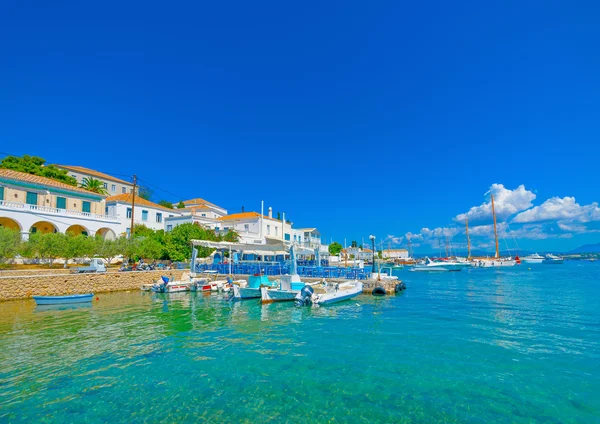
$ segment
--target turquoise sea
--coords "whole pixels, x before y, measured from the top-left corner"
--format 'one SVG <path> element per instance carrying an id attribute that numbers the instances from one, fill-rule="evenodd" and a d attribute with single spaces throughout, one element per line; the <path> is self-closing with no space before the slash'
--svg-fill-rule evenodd
<path id="1" fill-rule="evenodd" d="M 325 307 L 301 308 L 288 304 L 259 305 L 256 301 L 228 302 L 223 296 L 195 294 L 155 295 L 139 292 L 100 294 L 89 308 L 38 310 L 32 300 L 0 303 L 0 422 L 130 422 L 366 422 L 587 423 L 600 422 L 600 263 L 569 262 L 562 265 L 527 265 L 501 270 L 482 269 L 435 275 L 399 271 L 408 288 L 404 294 L 379 298 L 363 295 L 351 301 Z"/>

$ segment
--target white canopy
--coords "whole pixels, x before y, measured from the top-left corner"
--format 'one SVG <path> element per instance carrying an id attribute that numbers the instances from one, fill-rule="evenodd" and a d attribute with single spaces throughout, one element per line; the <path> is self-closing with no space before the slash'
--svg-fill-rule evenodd
<path id="1" fill-rule="evenodd" d="M 219 241 L 195 240 L 191 240 L 192 245 L 220 249 L 240 250 L 245 252 L 265 255 L 284 254 L 290 251 L 290 245 L 281 242 L 276 244 L 257 244 L 233 242 Z M 297 254 L 314 254 L 314 249 L 294 245 L 294 247 Z"/>

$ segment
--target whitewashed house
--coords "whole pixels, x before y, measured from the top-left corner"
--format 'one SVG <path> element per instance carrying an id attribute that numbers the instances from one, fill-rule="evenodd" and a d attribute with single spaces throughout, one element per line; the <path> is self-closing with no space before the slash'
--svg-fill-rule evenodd
<path id="1" fill-rule="evenodd" d="M 183 201 L 185 208 L 179 209 L 174 209 L 178 214 L 166 220 L 165 230 L 170 231 L 178 225 L 186 223 L 194 223 L 210 229 L 217 229 L 220 225 L 219 218 L 227 215 L 227 210 L 203 199 L 199 198 Z"/>
<path id="2" fill-rule="evenodd" d="M 0 226 L 13 229 L 20 232 L 23 239 L 27 239 L 31 233 L 45 233 L 56 232 L 100 236 L 111 239 L 116 237 L 120 231 L 120 219 L 118 215 L 106 213 L 105 196 L 95 193 L 51 179 L 43 177 L 6 169 L 0 169 Z"/>
<path id="3" fill-rule="evenodd" d="M 79 166 L 63 165 L 53 165 L 58 168 L 67 171 L 69 175 L 75 178 L 78 184 L 83 184 L 84 179 L 92 177 L 93 178 L 102 181 L 105 189 L 110 197 L 120 194 L 131 193 L 133 190 L 133 183 L 123 180 L 102 172 Z M 136 193 L 139 193 L 139 187 L 136 187 Z"/>
<path id="4" fill-rule="evenodd" d="M 382 255 L 383 259 L 406 259 L 409 257 L 407 249 L 388 249 L 382 251 Z"/>
<path id="5" fill-rule="evenodd" d="M 119 217 L 119 235 L 126 235 L 130 234 L 132 211 L 133 208 L 134 220 L 134 225 L 140 224 L 145 226 L 154 230 L 166 230 L 166 219 L 182 216 L 178 209 L 170 209 L 144 199 L 138 196 L 135 197 L 135 207 L 132 208 L 132 193 L 126 193 L 110 197 L 106 199 L 106 215 Z"/>

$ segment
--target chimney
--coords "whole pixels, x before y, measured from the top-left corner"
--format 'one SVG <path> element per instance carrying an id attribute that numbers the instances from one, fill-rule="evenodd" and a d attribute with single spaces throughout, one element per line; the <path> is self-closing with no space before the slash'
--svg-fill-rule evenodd
<path id="1" fill-rule="evenodd" d="M 271 218 L 272 218 L 272 207 L 269 207 L 268 210 L 268 217 Z"/>
<path id="2" fill-rule="evenodd" d="M 244 206 L 242 206 L 241 211 L 243 214 L 244 212 Z"/>

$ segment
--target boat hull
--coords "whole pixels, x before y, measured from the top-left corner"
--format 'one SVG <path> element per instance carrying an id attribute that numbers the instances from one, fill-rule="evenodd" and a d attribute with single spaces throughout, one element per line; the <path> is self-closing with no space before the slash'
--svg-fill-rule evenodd
<path id="1" fill-rule="evenodd" d="M 48 305 L 71 304 L 92 302 L 94 294 L 90 292 L 89 294 L 85 294 L 65 296 L 33 296 L 33 298 L 36 302 L 37 305 Z"/>
<path id="2" fill-rule="evenodd" d="M 240 300 L 247 299 L 260 298 L 261 296 L 260 288 L 242 288 L 235 284 L 233 287 L 234 297 L 232 298 Z"/>
<path id="3" fill-rule="evenodd" d="M 313 303 L 321 305 L 326 305 L 340 302 L 351 299 L 357 296 L 362 293 L 363 287 L 363 283 L 357 282 L 354 286 L 346 289 L 342 289 L 334 292 L 322 293 L 317 295 L 313 295 Z"/>
<path id="4" fill-rule="evenodd" d="M 543 263 L 544 259 L 529 259 L 523 258 L 520 260 L 524 263 L 535 263 L 540 264 L 538 263 Z"/>
<path id="5" fill-rule="evenodd" d="M 564 259 L 544 259 L 542 262 L 542 264 L 562 264 L 564 263 Z"/>
<path id="6" fill-rule="evenodd" d="M 427 266 L 420 266 L 416 265 L 409 271 L 414 272 L 450 272 L 451 270 L 447 268 L 439 266 L 433 266 L 435 267 Z M 460 269 L 456 269 L 456 271 L 460 271 Z"/>
<path id="7" fill-rule="evenodd" d="M 261 287 L 260 291 L 261 293 L 261 303 L 268 303 L 288 301 L 294 301 L 299 291 L 293 291 L 274 289 L 269 289 L 265 287 Z"/>

